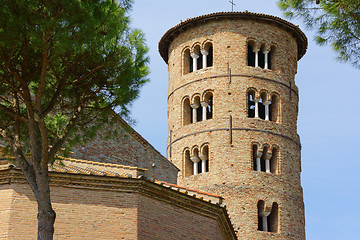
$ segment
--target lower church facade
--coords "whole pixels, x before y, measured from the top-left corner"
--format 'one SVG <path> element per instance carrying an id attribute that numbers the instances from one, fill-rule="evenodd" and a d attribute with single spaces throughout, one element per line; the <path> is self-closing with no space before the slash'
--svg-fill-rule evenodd
<path id="1" fill-rule="evenodd" d="M 74 149 L 72 156 L 82 156 L 86 159 L 64 158 L 49 166 L 49 173 L 51 180 L 51 200 L 57 215 L 55 225 L 54 239 L 198 239 L 236 239 L 236 235 L 229 219 L 226 208 L 222 203 L 222 197 L 180 187 L 176 183 L 178 169 L 168 161 L 135 131 L 126 124 L 128 131 L 124 131 L 122 136 L 99 144 L 102 140 L 100 136 L 96 138 L 86 146 L 80 146 Z M 36 200 L 21 171 L 13 165 L 11 159 L 1 159 L 0 166 L 0 239 L 35 239 L 37 234 L 37 205 Z M 138 155 L 134 162 L 138 165 L 143 166 L 150 165 L 149 169 L 133 166 L 126 163 L 134 155 Z M 91 161 L 85 158 L 87 154 L 91 155 Z M 88 146 L 98 144 L 96 149 Z M 95 150 L 99 157 L 94 159 Z M 114 146 L 114 150 L 108 149 Z"/>

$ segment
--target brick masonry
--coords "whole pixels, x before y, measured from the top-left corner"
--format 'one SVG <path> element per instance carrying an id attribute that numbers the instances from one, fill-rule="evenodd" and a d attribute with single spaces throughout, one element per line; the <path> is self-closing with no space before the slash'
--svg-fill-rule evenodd
<path id="1" fill-rule="evenodd" d="M 50 173 L 51 181 L 51 195 L 53 207 L 57 214 L 54 239 L 123 239 L 132 240 L 137 239 L 141 240 L 150 239 L 162 240 L 175 239 L 209 239 L 235 239 L 235 235 L 225 209 L 219 205 L 208 202 L 172 189 L 164 187 L 148 180 L 132 178 L 116 178 L 112 177 L 74 174 Z M 33 194 L 20 171 L 16 169 L 0 170 L 0 197 L 1 201 L 0 208 L 0 239 L 34 239 L 37 231 L 37 204 Z"/>
<path id="2" fill-rule="evenodd" d="M 305 239 L 305 226 L 303 196 L 300 180 L 301 167 L 300 140 L 297 133 L 298 91 L 294 80 L 297 69 L 297 62 L 306 51 L 307 41 L 300 29 L 290 23 L 272 16 L 244 12 L 246 13 L 217 13 L 186 20 L 168 31 L 161 40 L 159 44 L 160 53 L 168 65 L 169 73 L 168 118 L 169 132 L 167 156 L 180 170 L 178 184 L 223 196 L 240 239 Z M 207 91 L 213 92 L 213 118 L 203 121 L 184 125 L 183 98 L 201 95 Z M 256 99 L 263 93 L 279 95 L 276 121 L 268 121 L 247 117 L 248 89 L 254 89 Z M 209 144 L 209 172 L 187 177 L 184 173 L 185 160 L 184 149 Z M 188 73 L 184 70 L 186 61 L 184 51 L 198 46 L 203 47 L 205 42 L 211 42 L 213 46 L 213 66 Z M 278 150 L 276 173 L 254 172 L 252 147 L 255 143 L 261 146 L 276 146 Z M 272 70 L 252 67 L 247 65 L 247 44 L 249 40 L 273 46 L 271 59 Z M 279 206 L 277 233 L 258 231 L 258 221 L 257 204 L 260 199 L 270 204 L 276 202 Z M 230 140 L 229 119 L 232 115 L 232 144 Z"/>

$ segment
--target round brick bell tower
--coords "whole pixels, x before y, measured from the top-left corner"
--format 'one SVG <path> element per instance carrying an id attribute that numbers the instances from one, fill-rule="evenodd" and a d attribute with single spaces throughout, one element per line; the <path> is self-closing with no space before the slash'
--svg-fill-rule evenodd
<path id="1" fill-rule="evenodd" d="M 177 184 L 222 196 L 239 239 L 305 239 L 305 226 L 303 196 L 300 180 L 301 166 L 300 152 L 301 148 L 299 137 L 297 133 L 298 89 L 294 80 L 297 69 L 297 61 L 305 54 L 307 46 L 307 38 L 298 27 L 280 18 L 268 15 L 245 12 L 212 13 L 211 14 L 189 19 L 168 30 L 159 43 L 160 54 L 168 65 L 169 75 L 168 106 L 168 115 L 169 135 L 167 143 L 167 156 L 180 170 Z"/>

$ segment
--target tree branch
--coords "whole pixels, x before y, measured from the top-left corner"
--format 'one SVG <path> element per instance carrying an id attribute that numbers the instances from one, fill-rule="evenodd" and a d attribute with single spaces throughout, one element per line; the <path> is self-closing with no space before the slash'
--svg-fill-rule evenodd
<path id="1" fill-rule="evenodd" d="M 58 151 L 59 151 L 63 144 L 73 128 L 76 124 L 78 120 L 79 115 L 82 109 L 82 106 L 79 106 L 74 115 L 68 123 L 65 129 L 63 134 L 55 143 L 51 149 L 48 155 L 49 160 L 53 159 Z"/>
<path id="2" fill-rule="evenodd" d="M 49 41 L 50 33 L 50 29 L 47 29 L 43 39 L 42 66 L 40 78 L 40 83 L 39 85 L 35 103 L 35 107 L 39 114 L 41 113 L 41 103 L 43 92 L 45 88 L 46 84 L 46 77 L 48 61 L 49 47 Z"/>

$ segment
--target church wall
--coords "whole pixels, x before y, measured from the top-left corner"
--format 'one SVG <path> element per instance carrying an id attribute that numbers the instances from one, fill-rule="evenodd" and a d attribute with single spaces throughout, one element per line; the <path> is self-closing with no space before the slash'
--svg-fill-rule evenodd
<path id="1" fill-rule="evenodd" d="M 139 208 L 138 217 L 139 231 L 138 240 L 154 240 L 152 239 L 160 240 L 179 239 L 206 240 L 204 239 L 213 240 L 218 240 L 225 239 L 222 234 L 217 221 L 214 219 L 198 214 L 191 212 L 191 210 L 186 210 L 165 202 L 160 202 L 147 197 L 144 197 L 139 200 Z"/>
<path id="2" fill-rule="evenodd" d="M 0 239 L 4 239 L 8 236 L 9 224 L 8 224 L 10 220 L 11 206 L 13 199 L 13 195 L 14 191 L 10 188 L 7 186 L 0 186 L 0 200 L 1 198 L 0 205 Z"/>
<path id="3" fill-rule="evenodd" d="M 170 186 L 165 186 L 147 180 L 136 178 L 125 178 L 75 174 L 51 173 L 51 199 L 56 215 L 54 239 L 99 239 L 104 240 L 109 239 L 122 239 L 131 240 L 140 239 L 173 240 L 194 239 L 198 240 L 207 239 L 235 239 L 235 235 L 226 211 L 220 203 L 208 201 L 199 196 L 181 191 Z M 0 201 L 0 228 L 1 232 L 0 239 L 34 239 L 37 234 L 37 205 L 35 197 L 20 171 L 15 169 L 0 171 L 2 181 L 0 187 L 0 198 L 5 201 Z"/>
<path id="4" fill-rule="evenodd" d="M 55 230 L 54 239 L 115 239 L 136 239 L 137 233 L 137 208 L 138 198 L 137 194 L 120 192 L 83 189 L 75 189 L 63 187 L 51 187 L 53 207 L 57 215 L 55 225 Z M 11 186 L 14 190 L 11 208 L 11 212 L 7 239 L 34 239 L 37 233 L 37 204 L 32 192 L 26 184 L 12 184 Z"/>
<path id="5" fill-rule="evenodd" d="M 177 177 L 178 169 L 169 161 L 163 156 L 151 145 L 121 119 L 122 123 L 117 126 L 122 129 L 125 123 L 126 130 L 120 131 L 118 136 L 105 139 L 102 131 L 99 131 L 96 137 L 91 141 L 82 146 L 74 146 L 71 156 L 73 158 L 88 160 L 98 162 L 112 163 L 117 164 L 136 167 L 146 169 L 145 173 L 146 177 L 151 179 L 153 178 L 161 181 L 165 181 L 173 184 L 177 184 Z"/>

